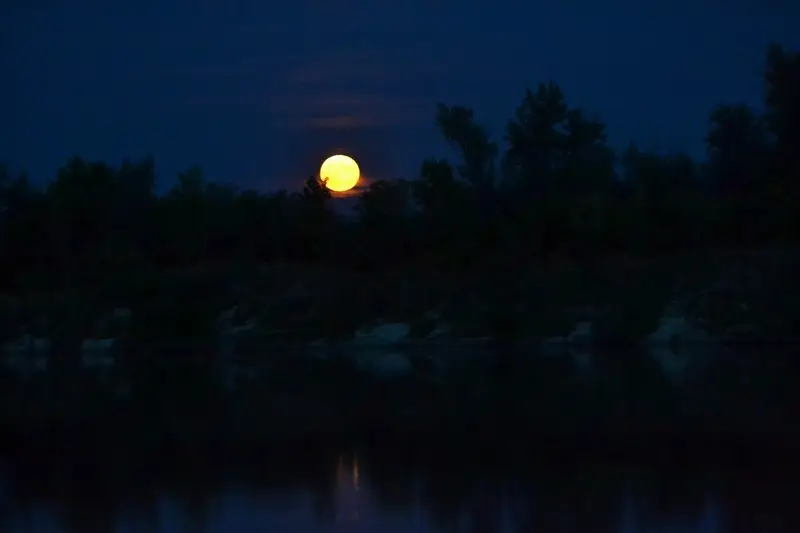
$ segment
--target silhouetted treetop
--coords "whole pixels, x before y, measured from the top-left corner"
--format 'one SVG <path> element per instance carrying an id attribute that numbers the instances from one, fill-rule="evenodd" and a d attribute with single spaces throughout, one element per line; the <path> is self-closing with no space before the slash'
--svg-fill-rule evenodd
<path id="1" fill-rule="evenodd" d="M 118 167 L 71 157 L 45 188 L 34 187 L 25 175 L 0 168 L 0 279 L 7 290 L 27 290 L 80 285 L 95 286 L 107 279 L 140 269 L 166 268 L 208 261 L 315 261 L 378 268 L 422 258 L 458 268 L 493 254 L 524 258 L 539 258 L 556 253 L 577 256 L 625 252 L 640 254 L 678 252 L 700 247 L 749 246 L 775 242 L 795 242 L 800 234 L 797 211 L 800 190 L 800 55 L 777 46 L 768 48 L 764 75 L 766 113 L 762 116 L 747 104 L 722 104 L 710 113 L 706 138 L 707 161 L 696 161 L 684 154 L 655 154 L 631 145 L 618 156 L 608 144 L 605 124 L 582 109 L 569 106 L 561 88 L 552 81 L 525 91 L 498 144 L 468 106 L 437 104 L 435 126 L 456 152 L 456 161 L 432 157 L 423 161 L 414 180 L 375 180 L 353 201 L 354 213 L 343 213 L 338 195 L 332 194 L 318 177 L 308 177 L 297 192 L 243 190 L 206 180 L 197 166 L 177 175 L 173 187 L 163 196 L 155 195 L 156 171 L 154 157 L 124 162 Z"/>

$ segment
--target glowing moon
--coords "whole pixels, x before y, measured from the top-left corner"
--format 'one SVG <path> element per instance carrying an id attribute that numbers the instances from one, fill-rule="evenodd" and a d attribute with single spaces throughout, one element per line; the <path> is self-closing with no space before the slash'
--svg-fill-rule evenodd
<path id="1" fill-rule="evenodd" d="M 324 181 L 327 188 L 335 192 L 343 192 L 352 189 L 358 181 L 360 176 L 360 170 L 355 160 L 345 155 L 334 155 L 325 160 L 320 169 L 320 178 Z"/>

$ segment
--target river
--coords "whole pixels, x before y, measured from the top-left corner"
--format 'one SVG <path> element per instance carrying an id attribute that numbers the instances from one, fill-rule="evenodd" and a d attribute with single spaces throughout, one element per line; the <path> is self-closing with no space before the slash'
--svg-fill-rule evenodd
<path id="1" fill-rule="evenodd" d="M 549 461 L 544 458 L 506 462 L 406 453 L 399 448 L 366 451 L 323 449 L 300 451 L 226 464 L 226 459 L 197 459 L 169 465 L 163 458 L 104 464 L 85 458 L 50 457 L 40 462 L 28 460 L 6 463 L 0 493 L 0 530 L 14 533 L 219 533 L 237 532 L 330 533 L 338 532 L 389 533 L 393 532 L 490 533 L 544 532 L 641 533 L 647 532 L 756 533 L 800 531 L 796 502 L 799 486 L 795 475 L 783 468 L 685 467 L 617 461 Z"/>
<path id="2" fill-rule="evenodd" d="M 627 370 L 601 373 L 596 381 L 554 358 L 480 358 L 453 365 L 444 378 L 419 371 L 408 377 L 378 382 L 333 359 L 293 359 L 258 379 L 221 390 L 215 371 L 155 369 L 100 378 L 72 376 L 69 396 L 55 392 L 60 377 L 7 378 L 3 405 L 11 415 L 0 448 L 0 532 L 6 533 L 335 533 L 528 533 L 543 532 L 640 533 L 650 532 L 757 533 L 800 532 L 798 461 L 791 452 L 777 455 L 769 451 L 785 432 L 764 433 L 762 452 L 739 452 L 729 439 L 705 448 L 698 433 L 691 446 L 705 452 L 696 456 L 664 437 L 654 436 L 655 448 L 640 439 L 654 429 L 684 427 L 676 415 L 693 415 L 690 432 L 722 419 L 748 428 L 771 412 L 782 416 L 766 420 L 780 428 L 790 410 L 771 411 L 743 399 L 775 396 L 784 382 L 771 376 L 758 387 L 701 381 L 693 388 L 677 389 L 638 357 L 618 352 L 606 366 Z M 622 451 L 606 455 L 597 430 L 601 426 L 619 431 L 639 427 L 635 458 Z M 544 435 L 570 429 L 584 428 L 575 447 L 541 445 Z M 136 384 L 134 397 L 125 400 L 109 394 L 117 382 Z M 58 434 L 42 421 L 52 419 Z M 694 416 L 700 405 L 709 414 Z"/>

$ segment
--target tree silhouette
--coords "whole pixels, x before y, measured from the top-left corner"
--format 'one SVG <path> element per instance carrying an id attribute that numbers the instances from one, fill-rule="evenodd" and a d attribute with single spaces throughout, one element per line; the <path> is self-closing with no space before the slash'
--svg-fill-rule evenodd
<path id="1" fill-rule="evenodd" d="M 0 247 L 3 290 L 15 297 L 35 291 L 82 290 L 120 284 L 119 280 L 144 278 L 146 273 L 224 263 L 312 263 L 337 267 L 359 267 L 373 273 L 407 264 L 447 265 L 455 271 L 499 256 L 518 265 L 555 255 L 584 260 L 620 253 L 648 256 L 718 247 L 757 246 L 797 241 L 800 230 L 796 207 L 800 194 L 799 55 L 774 45 L 767 50 L 764 76 L 766 113 L 762 116 L 746 105 L 721 105 L 710 114 L 706 143 L 708 160 L 696 161 L 683 154 L 651 154 L 632 145 L 618 154 L 608 145 L 605 124 L 568 104 L 561 88 L 552 81 L 525 92 L 498 143 L 467 106 L 438 104 L 433 123 L 457 152 L 457 160 L 426 158 L 414 179 L 375 181 L 356 200 L 355 218 L 348 218 L 336 208 L 338 200 L 317 177 L 308 177 L 299 191 L 259 192 L 207 181 L 196 166 L 178 175 L 174 186 L 164 195 L 155 194 L 156 169 L 153 157 L 123 162 L 119 168 L 72 157 L 45 188 L 35 188 L 24 174 L 14 175 L 8 168 L 0 171 Z"/>
<path id="2" fill-rule="evenodd" d="M 723 193 L 746 194 L 759 185 L 758 181 L 763 180 L 770 149 L 766 128 L 761 118 L 756 116 L 752 109 L 745 105 L 717 107 L 710 115 L 710 128 L 706 140 L 710 166 L 717 188 Z"/>
<path id="3" fill-rule="evenodd" d="M 566 134 L 559 129 L 566 122 L 568 110 L 561 88 L 552 83 L 540 84 L 536 92 L 527 90 L 521 104 L 516 108 L 514 120 L 508 123 L 505 136 L 508 147 L 504 159 L 504 169 L 507 177 L 512 179 L 516 178 L 531 187 L 540 190 L 553 182 L 566 147 Z"/>
<path id="4" fill-rule="evenodd" d="M 361 260 L 364 265 L 377 266 L 389 265 L 408 256 L 410 251 L 412 232 L 411 192 L 407 182 L 380 180 L 372 183 L 358 198 L 357 209 L 360 232 L 360 239 L 363 244 Z"/>
<path id="5" fill-rule="evenodd" d="M 796 173 L 798 166 L 798 159 L 797 148 L 800 144 L 800 83 L 800 53 L 785 51 L 781 46 L 771 45 L 767 52 L 767 64 L 765 78 L 767 86 L 766 97 L 767 112 L 766 119 L 772 132 L 776 138 L 776 149 L 782 162 L 789 165 L 787 169 Z"/>
<path id="6" fill-rule="evenodd" d="M 489 139 L 488 134 L 483 127 L 474 121 L 472 109 L 461 106 L 454 106 L 450 107 L 439 103 L 436 116 L 436 123 L 439 130 L 447 141 L 456 147 L 462 160 L 462 164 L 458 168 L 459 174 L 473 186 L 483 192 L 493 187 L 495 176 L 495 160 L 497 153 L 497 146 Z"/>

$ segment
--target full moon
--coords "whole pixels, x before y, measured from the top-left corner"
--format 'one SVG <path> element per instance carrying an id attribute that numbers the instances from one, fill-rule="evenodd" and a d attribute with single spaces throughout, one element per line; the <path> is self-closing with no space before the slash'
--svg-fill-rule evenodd
<path id="1" fill-rule="evenodd" d="M 345 155 L 333 155 L 324 161 L 320 169 L 320 178 L 324 181 L 327 188 L 335 192 L 343 192 L 352 189 L 358 181 L 360 176 L 360 170 L 355 160 Z"/>

